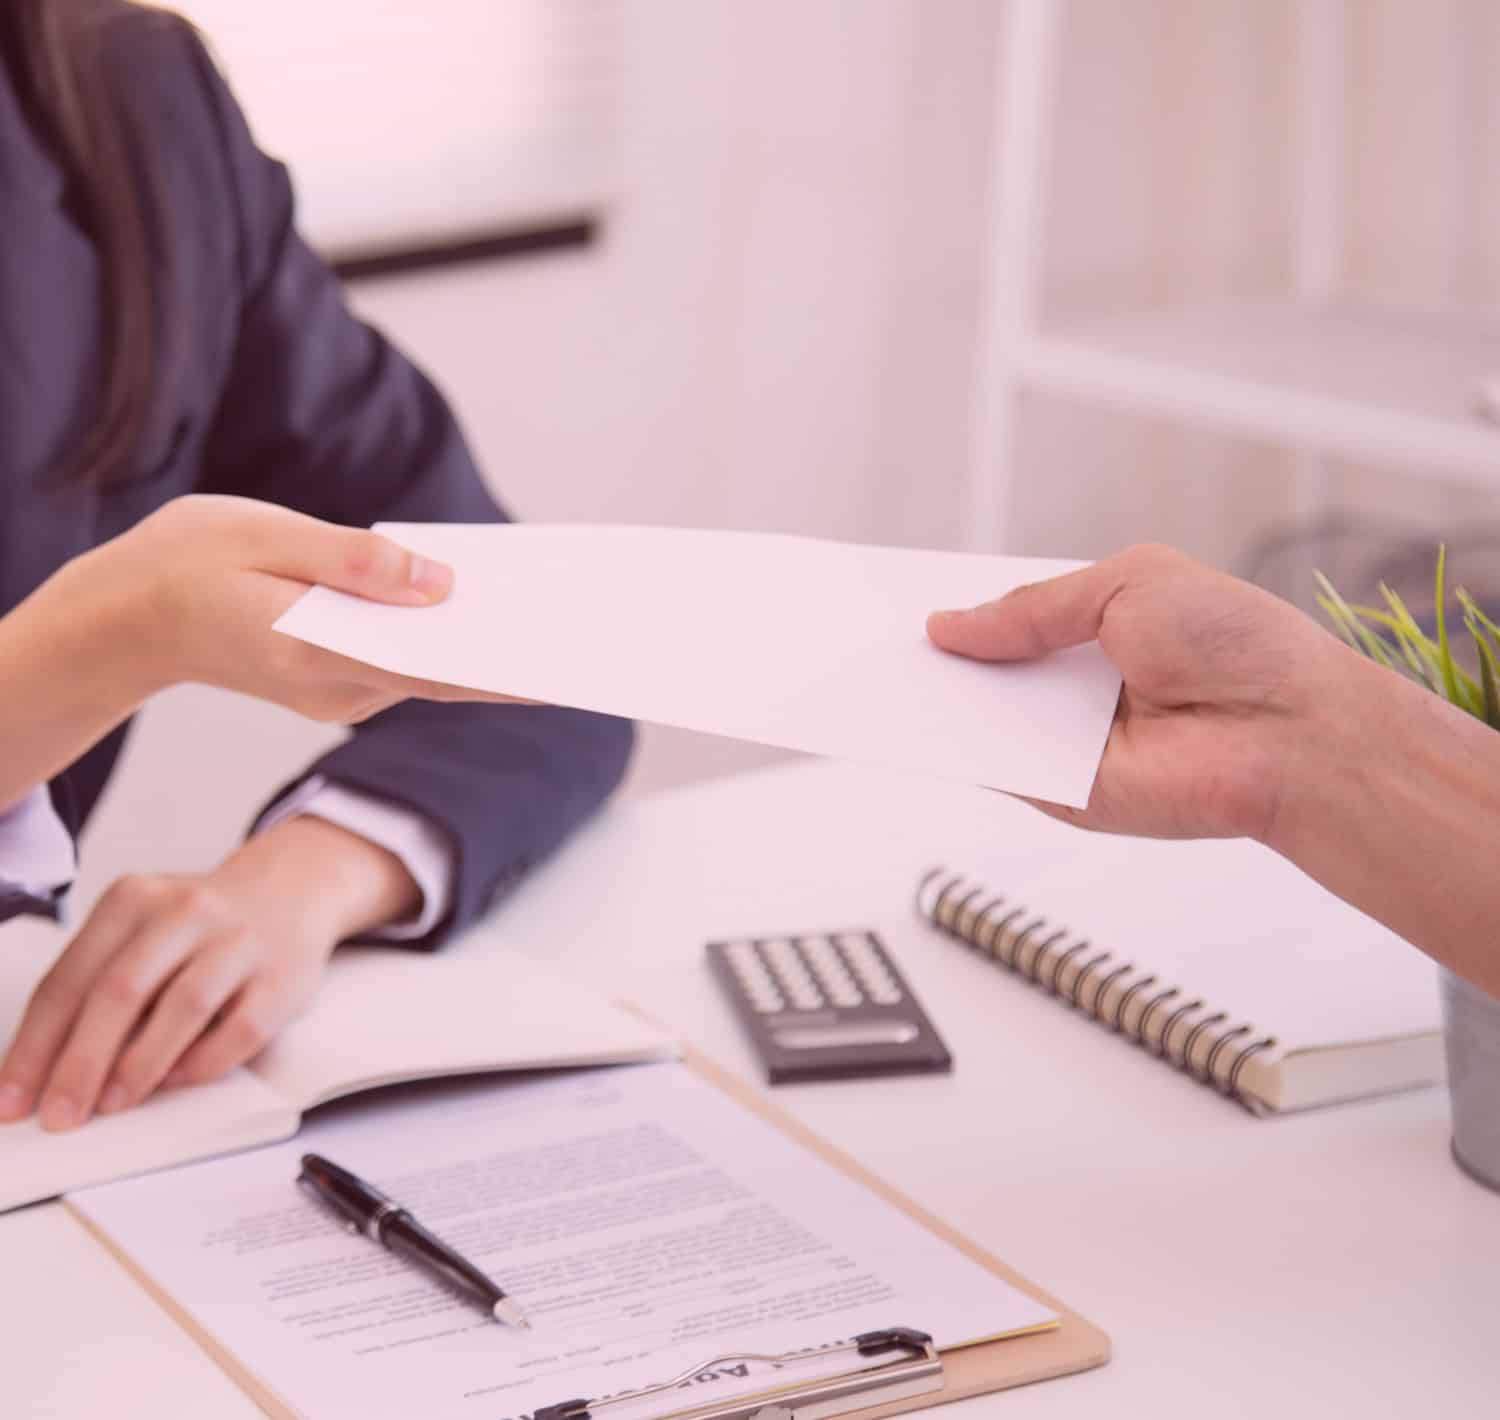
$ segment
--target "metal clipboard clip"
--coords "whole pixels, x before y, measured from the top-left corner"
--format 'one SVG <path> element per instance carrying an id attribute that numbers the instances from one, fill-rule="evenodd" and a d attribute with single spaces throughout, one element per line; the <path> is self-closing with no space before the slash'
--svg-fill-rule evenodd
<path id="1" fill-rule="evenodd" d="M 532 1420 L 590 1420 L 603 1409 L 665 1393 L 692 1382 L 693 1378 L 718 1366 L 741 1362 L 756 1362 L 787 1367 L 842 1353 L 857 1353 L 863 1357 L 883 1356 L 897 1350 L 901 1356 L 799 1384 L 789 1381 L 752 1394 L 719 1401 L 701 1402 L 656 1416 L 651 1420 L 814 1420 L 938 1391 L 943 1385 L 943 1365 L 929 1334 L 898 1327 L 861 1334 L 851 1339 L 780 1354 L 733 1353 L 702 1362 L 661 1383 L 592 1400 L 576 1399 L 536 1409 Z"/>

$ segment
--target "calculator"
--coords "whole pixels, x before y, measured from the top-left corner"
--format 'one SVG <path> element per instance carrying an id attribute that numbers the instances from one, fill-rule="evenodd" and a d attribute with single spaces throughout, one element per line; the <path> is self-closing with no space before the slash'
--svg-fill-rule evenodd
<path id="1" fill-rule="evenodd" d="M 772 1084 L 905 1073 L 941 1072 L 952 1068 L 950 1054 L 876 932 L 855 930 L 710 942 L 706 947 L 710 965 L 744 1026 Z"/>

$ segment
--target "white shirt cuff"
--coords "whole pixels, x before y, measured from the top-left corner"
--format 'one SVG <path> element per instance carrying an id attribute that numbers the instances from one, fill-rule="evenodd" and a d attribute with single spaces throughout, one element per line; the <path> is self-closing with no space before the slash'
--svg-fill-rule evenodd
<path id="1" fill-rule="evenodd" d="M 77 864 L 73 839 L 54 808 L 47 786 L 41 785 L 0 813 L 0 884 L 36 897 L 49 897 L 68 885 L 75 875 Z"/>
<path id="2" fill-rule="evenodd" d="M 425 936 L 444 918 L 451 904 L 455 864 L 452 847 L 442 833 L 421 814 L 313 775 L 267 812 L 255 826 L 255 832 L 264 831 L 289 818 L 304 814 L 314 815 L 362 837 L 396 855 L 417 885 L 423 899 L 415 916 L 368 934 L 387 941 L 407 941 Z"/>

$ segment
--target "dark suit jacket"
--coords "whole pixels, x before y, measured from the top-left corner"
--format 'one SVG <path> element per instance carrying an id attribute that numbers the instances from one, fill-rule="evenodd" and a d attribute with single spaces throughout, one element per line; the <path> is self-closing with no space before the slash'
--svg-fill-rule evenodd
<path id="1" fill-rule="evenodd" d="M 168 314 L 158 406 L 134 469 L 123 483 L 103 492 L 59 481 L 56 474 L 91 423 L 101 363 L 101 300 L 96 252 L 72 210 L 61 171 L 27 119 L 8 65 L 0 64 L 0 615 L 8 611 L 68 559 L 117 534 L 169 499 L 194 491 L 232 493 L 273 501 L 334 522 L 363 526 L 380 519 L 495 522 L 505 517 L 481 485 L 454 419 L 431 384 L 379 335 L 351 317 L 333 276 L 296 235 L 287 172 L 256 149 L 233 98 L 188 27 L 142 11 L 113 25 L 108 52 L 149 197 L 150 230 L 162 311 Z M 457 854 L 453 912 L 432 939 L 470 920 L 531 864 L 552 850 L 617 784 L 629 755 L 632 729 L 623 721 L 553 708 L 454 706 L 409 702 L 365 723 L 311 771 L 415 810 L 446 830 Z M 51 784 L 54 802 L 75 832 L 86 822 L 122 746 L 122 731 L 97 746 Z"/>

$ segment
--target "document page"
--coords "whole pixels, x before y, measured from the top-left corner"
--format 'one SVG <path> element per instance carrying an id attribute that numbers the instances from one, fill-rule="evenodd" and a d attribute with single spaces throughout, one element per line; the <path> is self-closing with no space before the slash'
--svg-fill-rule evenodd
<path id="1" fill-rule="evenodd" d="M 946 1346 L 1051 1324 L 1051 1313 L 677 1063 L 664 1063 L 497 1082 L 467 1081 L 354 1101 L 308 1122 L 298 1142 L 89 1191 L 70 1201 L 293 1414 L 313 1420 L 354 1414 L 365 1420 L 518 1420 L 544 1405 L 638 1389 L 737 1350 L 780 1353 L 899 1324 L 929 1331 Z M 293 1182 L 302 1150 L 319 1152 L 378 1186 L 494 1277 L 531 1318 L 529 1333 L 498 1325 L 374 1242 L 347 1233 Z M 767 1371 L 732 1365 L 706 1368 L 685 1386 L 718 1396 L 767 1385 Z M 690 1403 L 680 1396 L 621 1407 L 621 1420 L 633 1420 Z M 791 1366 L 772 1383 L 801 1379 L 806 1372 Z"/>
<path id="2" fill-rule="evenodd" d="M 441 606 L 417 609 L 384 606 L 316 587 L 277 622 L 277 629 L 348 656 L 404 674 L 998 788 L 1077 806 L 1086 803 L 1118 698 L 1120 677 L 1095 643 L 1026 663 L 986 665 L 941 653 L 924 636 L 928 612 L 988 601 L 1021 584 L 1071 570 L 1076 562 L 861 545 L 770 534 L 639 527 L 386 524 L 378 530 L 457 571 L 454 592 Z"/>

